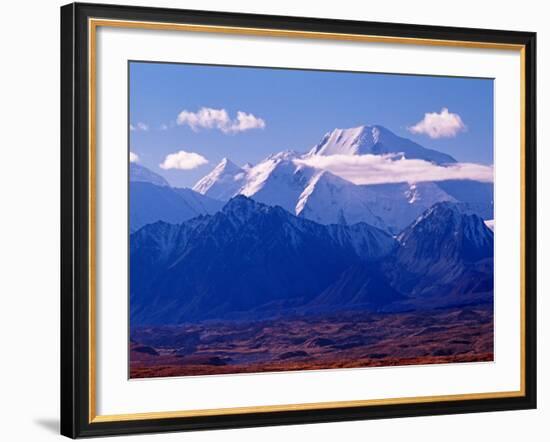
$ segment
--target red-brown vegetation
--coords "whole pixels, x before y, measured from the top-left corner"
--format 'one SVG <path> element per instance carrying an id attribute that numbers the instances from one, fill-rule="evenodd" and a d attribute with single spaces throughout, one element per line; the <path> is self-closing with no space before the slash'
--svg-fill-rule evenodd
<path id="1" fill-rule="evenodd" d="M 130 349 L 130 378 L 141 378 L 261 372 L 430 364 L 487 361 L 493 361 L 493 316 L 492 305 L 419 312 L 380 314 L 357 312 L 328 315 L 265 320 L 250 322 L 209 322 L 168 327 L 144 328 L 133 331 Z"/>

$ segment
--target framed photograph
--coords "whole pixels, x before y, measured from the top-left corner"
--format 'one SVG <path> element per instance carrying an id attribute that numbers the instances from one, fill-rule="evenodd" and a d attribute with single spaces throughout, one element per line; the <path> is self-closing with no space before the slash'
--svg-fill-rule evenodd
<path id="1" fill-rule="evenodd" d="M 105 5 L 71 4 L 61 8 L 61 351 L 61 433 L 73 437 L 306 423 L 536 408 L 536 316 L 535 33 Z"/>

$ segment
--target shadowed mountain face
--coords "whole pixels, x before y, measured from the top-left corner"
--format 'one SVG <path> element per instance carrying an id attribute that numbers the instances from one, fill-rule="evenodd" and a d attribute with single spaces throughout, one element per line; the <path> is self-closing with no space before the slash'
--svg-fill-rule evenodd
<path id="1" fill-rule="evenodd" d="M 414 309 L 426 309 L 491 302 L 493 294 L 493 234 L 480 217 L 471 212 L 467 205 L 446 202 L 436 204 L 423 214 L 397 237 L 399 244 L 393 253 L 370 265 L 353 266 L 344 271 L 336 281 L 308 304 L 319 311 L 324 306 L 330 306 L 333 310 L 341 308 L 365 309 L 372 311 L 398 311 Z"/>
<path id="2" fill-rule="evenodd" d="M 320 295 L 311 301 L 310 305 L 312 309 L 318 308 L 322 310 L 323 306 L 331 307 L 330 309 L 346 308 L 355 309 L 362 309 L 376 311 L 380 309 L 396 303 L 406 298 L 391 286 L 378 265 L 371 265 L 359 264 L 350 267 L 340 274 L 337 280 L 323 291 Z"/>
<path id="3" fill-rule="evenodd" d="M 493 234 L 478 216 L 457 203 L 439 203 L 427 211 L 399 235 L 397 241 L 383 231 L 363 223 L 351 225 L 323 225 L 297 217 L 278 207 L 267 206 L 240 195 L 225 205 L 221 211 L 211 216 L 200 216 L 177 226 L 160 222 L 146 226 L 131 236 L 131 326 L 144 325 L 174 324 L 202 319 L 255 318 L 259 315 L 276 315 L 290 311 L 307 312 L 364 309 L 375 311 L 433 307 L 491 300 L 492 289 Z"/>
<path id="4" fill-rule="evenodd" d="M 131 236 L 131 312 L 132 324 L 166 324 L 204 318 L 223 318 L 232 313 L 244 312 L 250 316 L 256 308 L 270 306 L 275 313 L 278 309 L 300 306 L 306 303 L 335 281 L 344 270 L 353 265 L 370 262 L 388 255 L 396 246 L 396 241 L 389 235 L 380 230 L 362 223 L 351 226 L 324 226 L 294 216 L 279 207 L 269 207 L 239 195 L 233 199 L 219 212 L 212 216 L 199 217 L 177 226 L 161 223 L 146 226 Z"/>
<path id="5" fill-rule="evenodd" d="M 410 294 L 413 303 L 430 303 L 434 306 L 456 303 L 474 302 L 492 299 L 493 283 L 493 274 L 494 234 L 485 224 L 481 218 L 472 212 L 464 204 L 448 203 L 438 203 L 427 211 L 398 236 L 399 245 L 392 260 L 384 267 L 392 286 L 401 292 Z"/>
<path id="6" fill-rule="evenodd" d="M 472 212 L 464 205 L 453 203 L 438 203 L 427 211 L 397 237 L 401 245 L 397 254 L 399 263 L 404 267 L 421 273 L 433 271 L 434 262 L 444 263 L 465 262 L 473 262 L 493 256 L 493 232 L 486 226 L 481 218 Z"/>

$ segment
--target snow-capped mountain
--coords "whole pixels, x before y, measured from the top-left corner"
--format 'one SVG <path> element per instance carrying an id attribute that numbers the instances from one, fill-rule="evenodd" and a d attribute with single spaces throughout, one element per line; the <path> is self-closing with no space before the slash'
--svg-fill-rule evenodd
<path id="1" fill-rule="evenodd" d="M 356 185 L 327 171 L 318 170 L 304 165 L 296 165 L 293 161 L 297 154 L 285 152 L 270 157 L 251 168 L 245 175 L 241 170 L 231 179 L 226 177 L 225 182 L 217 182 L 211 187 L 218 190 L 217 195 L 231 193 L 220 190 L 229 181 L 232 187 L 238 181 L 241 186 L 235 193 L 244 195 L 260 202 L 273 206 L 277 205 L 298 216 L 323 224 L 328 224 L 364 222 L 392 233 L 398 233 L 424 211 L 436 202 L 443 201 L 457 201 L 454 197 L 446 192 L 436 183 L 425 182 L 411 185 L 406 183 L 371 185 Z M 208 190 L 205 195 L 212 195 Z"/>
<path id="2" fill-rule="evenodd" d="M 247 170 L 239 167 L 227 158 L 223 158 L 221 162 L 207 175 L 202 178 L 194 185 L 192 189 L 200 194 L 205 195 L 218 200 L 226 201 L 235 195 L 244 184 Z"/>
<path id="3" fill-rule="evenodd" d="M 376 155 L 389 154 L 402 154 L 409 159 L 420 159 L 440 164 L 455 163 L 456 161 L 452 156 L 430 149 L 425 148 L 409 139 L 398 136 L 389 130 L 379 125 L 367 125 L 346 129 L 336 129 L 327 133 L 317 145 L 312 148 L 308 155 L 357 155 L 372 154 Z"/>
<path id="4" fill-rule="evenodd" d="M 456 201 L 453 197 L 442 190 L 434 183 L 426 182 L 415 184 L 404 183 L 372 185 L 355 185 L 328 172 L 321 172 L 312 179 L 300 197 L 296 209 L 298 215 L 323 224 L 339 223 L 344 221 L 351 224 L 362 221 L 393 233 L 398 233 L 425 210 L 440 201 Z"/>
<path id="5" fill-rule="evenodd" d="M 319 144 L 305 155 L 290 150 L 271 155 L 254 166 L 247 164 L 241 168 L 225 158 L 206 176 L 197 182 L 193 189 L 201 194 L 225 201 L 236 195 L 244 195 L 260 202 L 273 206 L 277 205 L 296 215 L 324 224 L 365 222 L 395 234 L 400 231 L 436 202 L 447 201 L 458 201 L 466 203 L 485 219 L 491 219 L 493 215 L 492 184 L 465 180 L 457 181 L 424 182 L 413 184 L 406 183 L 371 185 L 356 185 L 332 173 L 296 163 L 297 159 L 318 155 L 402 154 L 407 158 L 416 158 L 440 164 L 455 163 L 455 159 L 446 154 L 425 148 L 410 140 L 397 136 L 384 127 L 375 125 L 346 129 L 336 129 L 326 134 Z"/>
<path id="6" fill-rule="evenodd" d="M 188 189 L 171 188 L 167 181 L 159 175 L 142 166 L 131 163 L 130 172 L 129 195 L 130 200 L 129 209 L 129 216 L 130 232 L 134 232 L 145 225 L 159 221 L 164 221 L 170 223 L 179 223 L 202 214 L 207 214 L 216 212 L 223 206 L 223 202 L 215 200 Z"/>
<path id="7" fill-rule="evenodd" d="M 292 161 L 300 156 L 296 152 L 284 151 L 270 156 L 254 166 L 248 163 L 242 168 L 225 158 L 207 175 L 198 181 L 192 189 L 199 193 L 220 200 L 227 201 L 238 194 L 253 198 L 257 201 L 272 205 L 278 205 L 291 212 L 295 212 L 296 201 L 316 170 L 306 167 L 298 167 Z"/>
<path id="8" fill-rule="evenodd" d="M 156 185 L 157 186 L 163 186 L 169 187 L 169 183 L 163 177 L 147 168 L 139 164 L 135 163 L 129 163 L 129 178 L 130 182 L 144 182 Z"/>
<path id="9" fill-rule="evenodd" d="M 357 186 L 327 171 L 316 172 L 299 197 L 295 209 L 297 215 L 322 224 L 353 224 L 359 222 L 364 222 L 388 231 L 388 226 L 385 220 L 374 213 L 374 208 L 367 199 L 366 188 L 362 186 Z"/>
<path id="10" fill-rule="evenodd" d="M 188 319 L 221 318 L 239 312 L 253 313 L 255 309 L 265 305 L 286 306 L 301 305 L 321 292 L 333 282 L 349 266 L 380 259 L 393 251 L 398 244 L 391 236 L 367 224 L 325 226 L 294 216 L 280 207 L 267 206 L 242 196 L 237 196 L 228 202 L 222 210 L 211 216 L 202 216 L 175 226 L 161 222 L 147 225 L 131 236 L 130 247 L 132 324 L 178 323 Z"/>
<path id="11" fill-rule="evenodd" d="M 286 151 L 270 156 L 254 167 L 250 168 L 247 175 L 246 183 L 239 189 L 238 193 L 263 203 L 271 205 L 277 205 L 282 207 L 292 213 L 297 214 L 296 209 L 297 202 L 303 190 L 308 184 L 317 171 L 312 168 L 304 166 L 297 166 L 293 161 L 300 156 L 292 151 Z"/>

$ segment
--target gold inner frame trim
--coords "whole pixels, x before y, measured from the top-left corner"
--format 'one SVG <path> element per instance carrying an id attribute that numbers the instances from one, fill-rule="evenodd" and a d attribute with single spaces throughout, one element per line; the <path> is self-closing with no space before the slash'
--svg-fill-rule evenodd
<path id="1" fill-rule="evenodd" d="M 522 397 L 525 393 L 525 255 L 525 131 L 526 127 L 525 114 L 525 46 L 520 44 L 507 44 L 499 43 L 368 35 L 256 28 L 169 23 L 132 21 L 90 18 L 88 22 L 89 50 L 88 60 L 89 72 L 88 84 L 89 90 L 89 229 L 89 368 L 89 406 L 88 419 L 90 423 L 210 416 L 235 415 L 250 413 L 265 413 L 287 411 L 311 410 L 435 402 Z M 97 30 L 99 26 L 106 27 L 226 34 L 249 36 L 282 37 L 394 44 L 406 44 L 424 46 L 435 46 L 518 51 L 520 55 L 520 198 L 521 219 L 520 239 L 520 389 L 516 391 L 477 393 L 361 400 L 222 408 L 104 415 L 96 414 L 96 208 L 96 42 Z"/>

